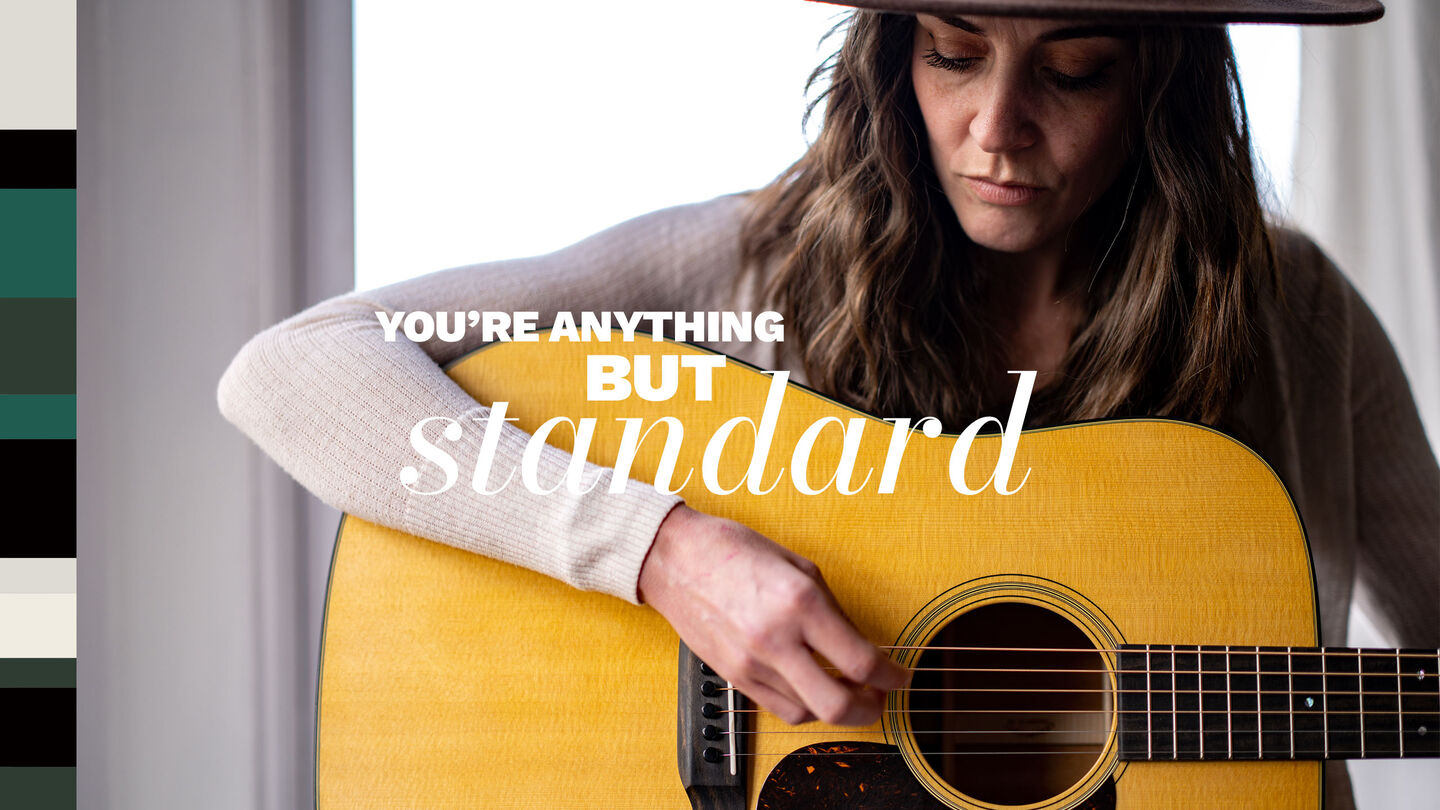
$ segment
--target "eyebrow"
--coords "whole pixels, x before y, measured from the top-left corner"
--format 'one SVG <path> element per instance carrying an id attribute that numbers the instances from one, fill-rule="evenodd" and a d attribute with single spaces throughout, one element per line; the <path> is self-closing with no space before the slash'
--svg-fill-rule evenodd
<path id="1" fill-rule="evenodd" d="M 1052 42 L 1075 39 L 1099 37 L 1107 37 L 1125 39 L 1131 37 L 1133 33 L 1121 26 L 1093 24 L 1065 27 L 1052 30 L 1040 36 L 1039 42 Z M 984 29 L 966 19 L 960 17 L 940 15 L 938 18 L 947 25 L 981 36 L 985 35 Z"/>

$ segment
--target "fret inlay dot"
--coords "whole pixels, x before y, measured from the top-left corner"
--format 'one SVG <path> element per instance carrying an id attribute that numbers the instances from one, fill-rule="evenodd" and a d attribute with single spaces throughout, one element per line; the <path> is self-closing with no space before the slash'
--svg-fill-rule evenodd
<path id="1" fill-rule="evenodd" d="M 1426 726 L 1420 726 L 1418 729 L 1418 735 L 1422 736 L 1426 735 L 1428 730 Z"/>
<path id="2" fill-rule="evenodd" d="M 1308 697 L 1304 700 L 1306 708 L 1313 708 L 1315 704 L 1314 698 Z"/>
<path id="3" fill-rule="evenodd" d="M 1417 680 L 1423 680 L 1426 674 L 1424 669 L 1420 669 L 1417 674 Z"/>

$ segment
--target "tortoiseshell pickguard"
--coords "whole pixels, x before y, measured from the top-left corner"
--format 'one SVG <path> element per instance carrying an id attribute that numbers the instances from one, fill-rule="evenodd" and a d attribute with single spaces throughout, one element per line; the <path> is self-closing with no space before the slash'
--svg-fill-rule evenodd
<path id="1" fill-rule="evenodd" d="M 894 746 L 863 742 L 835 742 L 803 747 L 785 758 L 772 770 L 761 789 L 756 810 L 947 810 L 946 806 L 929 794 L 914 777 Z M 1116 802 L 1114 780 L 1108 780 L 1075 810 L 1114 810 Z"/>

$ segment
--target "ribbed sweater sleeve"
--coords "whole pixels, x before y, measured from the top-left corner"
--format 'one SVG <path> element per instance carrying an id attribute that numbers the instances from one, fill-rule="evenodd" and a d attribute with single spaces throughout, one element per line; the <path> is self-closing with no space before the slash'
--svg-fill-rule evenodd
<path id="1" fill-rule="evenodd" d="M 1440 603 L 1435 596 L 1440 587 L 1440 468 L 1428 442 L 1402 367 L 1388 338 L 1368 306 L 1351 289 L 1351 346 L 1353 430 L 1358 544 L 1356 550 L 1356 598 L 1399 646 L 1440 648 Z"/>
<path id="2" fill-rule="evenodd" d="M 444 374 L 442 365 L 478 347 L 479 330 L 469 330 L 463 342 L 386 340 L 377 312 L 538 311 L 541 326 L 549 325 L 557 312 L 715 309 L 738 271 L 738 230 L 744 197 L 722 197 L 707 203 L 664 210 L 616 226 L 571 247 L 546 256 L 446 270 L 369 292 L 347 294 L 322 302 L 258 334 L 241 349 L 219 381 L 219 410 L 293 477 L 327 504 L 361 518 L 539 571 L 582 589 L 602 591 L 635 603 L 639 571 L 661 521 L 681 499 L 632 480 L 619 495 L 602 485 L 585 494 L 537 494 L 518 484 L 518 467 L 529 436 L 508 424 L 501 434 L 491 480 L 498 483 L 516 471 L 516 481 L 494 495 L 480 495 L 467 485 L 483 435 L 478 421 L 488 414 L 486 397 L 472 398 Z M 439 416 L 456 420 L 463 428 L 461 439 L 444 447 L 459 462 L 461 481 L 439 496 L 417 495 L 402 485 L 399 471 L 408 465 L 424 470 L 415 490 L 438 490 L 443 479 L 433 465 L 419 463 L 408 441 L 412 428 L 423 419 Z M 570 454 L 548 446 L 541 455 L 540 482 L 556 483 L 571 463 Z M 587 481 L 603 469 L 586 465 Z"/>

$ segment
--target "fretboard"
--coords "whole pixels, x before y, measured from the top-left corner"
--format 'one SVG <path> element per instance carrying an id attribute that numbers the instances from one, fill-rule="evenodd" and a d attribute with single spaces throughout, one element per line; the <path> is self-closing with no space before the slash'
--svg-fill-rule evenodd
<path id="1" fill-rule="evenodd" d="M 1270 760 L 1423 757 L 1440 757 L 1440 657 L 1435 650 L 1127 645 L 1118 653 L 1119 756 L 1126 760 Z"/>

